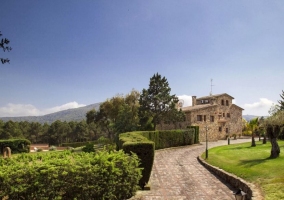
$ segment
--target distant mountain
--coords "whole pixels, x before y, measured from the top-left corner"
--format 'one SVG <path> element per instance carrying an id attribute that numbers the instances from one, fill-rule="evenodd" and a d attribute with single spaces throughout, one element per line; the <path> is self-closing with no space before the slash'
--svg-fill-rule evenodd
<path id="1" fill-rule="evenodd" d="M 70 109 L 57 112 L 41 116 L 33 116 L 13 117 L 0 117 L 0 119 L 4 121 L 5 122 L 10 120 L 20 122 L 20 121 L 37 122 L 42 123 L 46 123 L 50 124 L 57 120 L 70 122 L 68 121 L 81 121 L 86 119 L 86 113 L 91 110 L 94 109 L 99 110 L 99 107 L 101 103 L 96 103 L 90 105 L 78 108 Z M 247 115 L 243 115 L 242 117 L 247 121 L 249 121 L 254 118 L 258 117 L 262 117 L 263 116 Z M 264 116 L 265 118 L 268 116 Z"/>
<path id="2" fill-rule="evenodd" d="M 86 119 L 86 113 L 91 110 L 94 109 L 99 110 L 100 103 L 97 103 L 78 108 L 70 109 L 57 112 L 41 116 L 33 116 L 13 117 L 0 117 L 0 119 L 4 121 L 5 122 L 10 120 L 20 122 L 20 121 L 37 122 L 42 123 L 46 123 L 50 124 L 57 120 L 64 121 L 68 121 L 66 122 L 73 121 L 81 121 Z"/>
<path id="3" fill-rule="evenodd" d="M 244 115 L 242 116 L 246 121 L 250 122 L 249 121 L 257 117 L 261 118 L 262 117 L 266 118 L 268 116 L 262 116 L 248 115 Z"/>

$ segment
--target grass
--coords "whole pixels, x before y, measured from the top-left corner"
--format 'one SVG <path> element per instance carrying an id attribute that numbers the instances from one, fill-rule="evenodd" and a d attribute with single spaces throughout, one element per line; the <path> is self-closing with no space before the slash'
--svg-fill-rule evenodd
<path id="1" fill-rule="evenodd" d="M 257 147 L 251 147 L 251 143 L 247 143 L 231 145 L 217 147 L 215 148 L 209 149 L 209 153 L 208 157 L 207 162 L 224 170 L 240 177 L 249 182 L 253 183 L 261 188 L 266 200 L 273 200 L 284 199 L 284 155 L 280 153 L 279 157 L 275 159 L 270 159 L 271 144 L 269 142 L 266 144 L 262 144 L 262 142 L 256 142 Z M 284 141 L 278 141 L 279 147 L 282 152 L 284 148 Z M 206 157 L 203 153 L 202 158 Z"/>

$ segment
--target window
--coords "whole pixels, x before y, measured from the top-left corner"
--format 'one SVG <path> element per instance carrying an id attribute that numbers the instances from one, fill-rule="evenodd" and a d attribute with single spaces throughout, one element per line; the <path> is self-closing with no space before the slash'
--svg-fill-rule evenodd
<path id="1" fill-rule="evenodd" d="M 197 121 L 202 121 L 202 115 L 197 115 Z"/>
<path id="2" fill-rule="evenodd" d="M 230 101 L 226 100 L 226 106 L 229 106 L 229 102 Z"/>
<path id="3" fill-rule="evenodd" d="M 226 129 L 226 133 L 229 133 L 229 129 L 227 127 Z"/>
<path id="4" fill-rule="evenodd" d="M 206 115 L 204 115 L 204 121 L 206 121 Z"/>
<path id="5" fill-rule="evenodd" d="M 224 100 L 222 98 L 221 102 L 221 105 L 224 105 Z"/>
<path id="6" fill-rule="evenodd" d="M 210 116 L 210 121 L 213 122 L 214 122 L 214 116 Z"/>
<path id="7" fill-rule="evenodd" d="M 227 113 L 227 118 L 230 118 L 230 113 Z"/>
<path id="8" fill-rule="evenodd" d="M 219 127 L 219 132 L 222 132 L 222 127 Z"/>
<path id="9" fill-rule="evenodd" d="M 225 113 L 223 113 L 223 117 L 225 117 Z"/>

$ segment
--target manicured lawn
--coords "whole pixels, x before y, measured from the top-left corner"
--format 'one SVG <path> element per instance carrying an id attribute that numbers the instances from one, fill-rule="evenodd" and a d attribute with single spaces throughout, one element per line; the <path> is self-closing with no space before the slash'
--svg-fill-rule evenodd
<path id="1" fill-rule="evenodd" d="M 278 141 L 281 150 L 280 157 L 273 159 L 269 159 L 271 147 L 269 140 L 266 145 L 261 142 L 256 142 L 257 146 L 255 147 L 250 147 L 251 143 L 247 143 L 231 145 L 222 146 L 210 149 L 209 150 L 209 154 L 207 162 L 222 169 L 226 171 L 234 174 L 240 177 L 249 182 L 251 182 L 259 186 L 262 190 L 265 196 L 265 200 L 273 200 L 284 199 L 284 141 Z M 202 158 L 206 157 L 203 153 Z"/>

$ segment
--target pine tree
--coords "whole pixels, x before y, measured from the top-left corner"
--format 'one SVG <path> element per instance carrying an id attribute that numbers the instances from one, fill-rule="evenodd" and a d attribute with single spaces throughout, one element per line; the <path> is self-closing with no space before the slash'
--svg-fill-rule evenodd
<path id="1" fill-rule="evenodd" d="M 153 76 L 150 80 L 149 88 L 147 90 L 145 89 L 142 90 L 142 94 L 140 95 L 139 104 L 140 104 L 139 113 L 140 121 L 142 126 L 146 126 L 143 123 L 151 121 L 152 122 L 154 131 L 156 129 L 156 125 L 163 121 L 167 115 L 170 111 L 176 109 L 175 106 L 178 101 L 178 97 L 174 95 L 170 95 L 171 87 L 170 89 L 169 84 L 166 78 L 161 76 L 161 75 L 157 73 L 153 75 Z"/>
<path id="2" fill-rule="evenodd" d="M 278 102 L 280 105 L 279 110 L 284 110 L 284 92 L 282 89 L 282 94 L 280 94 L 280 96 L 282 100 L 279 100 Z"/>
<path id="3" fill-rule="evenodd" d="M 12 50 L 13 49 L 9 46 L 6 46 L 11 42 L 6 38 L 2 38 L 0 41 L 0 49 L 3 49 L 4 53 L 5 51 L 9 51 L 8 52 Z M 6 58 L 0 58 L 0 59 L 2 63 L 2 64 L 7 63 L 9 63 L 10 60 L 8 58 L 4 59 Z M 0 38 L 2 35 L 0 30 L 0 32 Z"/>

